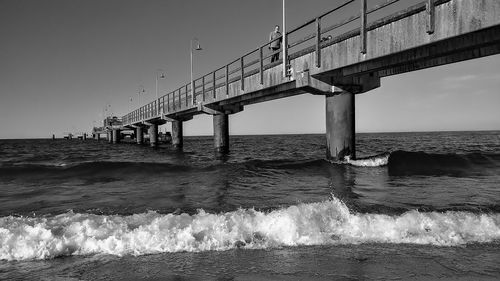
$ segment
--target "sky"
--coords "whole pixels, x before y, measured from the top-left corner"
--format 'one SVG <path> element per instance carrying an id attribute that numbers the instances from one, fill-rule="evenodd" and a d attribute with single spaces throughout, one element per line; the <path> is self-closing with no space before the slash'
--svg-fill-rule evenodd
<path id="1" fill-rule="evenodd" d="M 278 0 L 24 0 L 0 0 L 0 138 L 44 138 L 69 132 L 90 131 L 92 126 L 102 124 L 103 114 L 122 115 L 155 98 L 155 79 L 157 70 L 162 68 L 167 78 L 159 80 L 160 96 L 189 82 L 189 45 L 192 38 L 198 38 L 203 50 L 194 54 L 194 75 L 198 77 L 224 65 L 265 42 L 274 26 L 281 23 L 282 1 Z M 356 96 L 356 132 L 434 131 L 449 130 L 500 130 L 500 54 L 479 59 L 383 78 L 378 89 Z M 306 94 L 299 96 L 246 106 L 244 111 L 230 116 L 230 134 L 236 134 L 325 133 L 325 97 Z M 286 0 L 287 27 L 295 27 L 344 1 L 324 0 Z M 198 115 L 184 125 L 184 135 L 212 135 L 212 116 Z M 142 86 L 146 92 L 139 101 L 137 93 Z M 353 13 L 357 7 L 348 7 L 343 14 Z M 171 130 L 167 124 L 162 130 Z"/>

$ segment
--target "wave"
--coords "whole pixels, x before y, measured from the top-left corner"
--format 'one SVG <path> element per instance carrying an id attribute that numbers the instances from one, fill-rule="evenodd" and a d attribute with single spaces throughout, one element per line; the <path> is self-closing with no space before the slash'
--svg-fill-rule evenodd
<path id="1" fill-rule="evenodd" d="M 100 215 L 70 212 L 50 217 L 0 217 L 0 260 L 48 259 L 62 256 L 104 254 L 119 255 L 139 255 L 172 252 L 224 251 L 237 248 L 252 249 L 264 249 L 288 246 L 374 243 L 403 243 L 453 246 L 471 243 L 495 242 L 500 240 L 500 213 L 476 214 L 467 212 L 449 211 L 444 213 L 411 211 L 395 216 L 375 214 L 352 213 L 343 202 L 334 197 L 329 201 L 296 205 L 267 212 L 250 209 L 241 209 L 227 213 L 213 214 L 200 210 L 195 214 L 161 214 L 153 211 L 128 216 L 112 215 Z"/>
<path id="2" fill-rule="evenodd" d="M 461 176 L 473 174 L 478 174 L 491 173 L 493 168 L 495 173 L 500 169 L 500 154 L 486 154 L 480 153 L 458 154 L 453 153 L 449 154 L 443 154 L 420 152 L 413 152 L 397 150 L 392 152 L 387 152 L 364 158 L 351 159 L 347 156 L 342 162 L 333 162 L 337 164 L 346 164 L 361 167 L 375 167 L 388 166 L 389 174 L 392 175 L 442 175 Z"/>
<path id="3" fill-rule="evenodd" d="M 65 163 L 50 163 L 42 164 L 20 163 L 13 165 L 0 165 L 0 178 L 16 178 L 20 176 L 27 177 L 55 177 L 59 178 L 76 177 L 94 177 L 102 175 L 107 176 L 111 176 L 116 175 L 121 176 L 129 174 L 141 174 L 145 175 L 163 173 L 200 172 L 213 171 L 219 169 L 224 169 L 228 167 L 226 164 L 214 164 L 209 162 L 208 165 L 203 166 L 201 162 L 200 165 L 181 165 L 168 163 L 154 162 L 137 162 L 115 161 L 97 161 L 95 162 Z M 301 160 L 279 159 L 277 160 L 251 160 L 239 163 L 231 163 L 231 169 L 242 170 L 275 169 L 292 169 L 296 170 L 316 168 L 327 163 L 322 160 Z"/>
<path id="4" fill-rule="evenodd" d="M 80 176 L 112 175 L 116 173 L 122 175 L 130 173 L 149 173 L 154 174 L 160 172 L 171 171 L 169 172 L 190 171 L 196 169 L 195 167 L 182 165 L 178 165 L 166 163 L 142 162 L 124 162 L 99 161 L 95 162 L 83 162 L 71 164 L 65 163 L 37 164 L 22 164 L 5 166 L 0 166 L 0 174 L 6 177 L 16 177 L 21 175 L 26 176 L 50 176 L 52 175 L 57 177 Z"/>
<path id="5" fill-rule="evenodd" d="M 384 166 L 388 164 L 389 158 L 391 153 L 390 152 L 386 152 L 377 155 L 363 158 L 351 159 L 347 156 L 343 163 L 361 167 L 377 167 Z"/>
<path id="6" fill-rule="evenodd" d="M 388 169 L 390 175 L 439 175 L 464 176 L 474 174 L 497 173 L 500 168 L 500 154 L 484 154 L 480 153 L 458 154 L 440 154 L 419 152 L 395 151 L 390 154 L 388 161 Z"/>
<path id="7" fill-rule="evenodd" d="M 443 154 L 403 151 L 387 152 L 368 157 L 353 159 L 348 158 L 339 162 L 333 162 L 334 164 L 349 165 L 361 167 L 378 167 L 387 166 L 390 175 L 445 175 L 460 176 L 473 174 L 496 173 L 500 170 L 500 154 L 484 154 L 480 153 L 460 154 Z M 36 163 L 0 164 L 0 177 L 15 178 L 21 175 L 24 177 L 31 176 L 65 177 L 72 176 L 97 176 L 101 175 L 110 176 L 116 175 L 121 176 L 129 174 L 153 174 L 173 172 L 204 172 L 227 168 L 227 163 L 212 164 L 213 162 L 190 164 L 183 165 L 157 162 L 97 161 L 95 162 L 63 163 Z M 316 170 L 328 167 L 328 161 L 321 159 L 280 159 L 268 160 L 253 159 L 242 162 L 230 163 L 232 169 L 254 170 L 265 169 L 290 170 Z"/>

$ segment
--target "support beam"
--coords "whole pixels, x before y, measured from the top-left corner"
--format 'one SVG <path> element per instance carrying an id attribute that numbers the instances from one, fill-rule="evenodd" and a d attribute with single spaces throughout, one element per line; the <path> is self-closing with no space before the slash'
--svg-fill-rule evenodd
<path id="1" fill-rule="evenodd" d="M 144 135 L 143 128 L 139 126 L 137 126 L 136 129 L 136 140 L 137 144 L 142 145 L 144 142 Z"/>
<path id="2" fill-rule="evenodd" d="M 327 159 L 337 161 L 344 160 L 346 156 L 351 159 L 355 159 L 355 94 L 343 90 L 340 94 L 326 95 L 326 130 L 327 150 L 326 155 Z"/>
<path id="3" fill-rule="evenodd" d="M 213 116 L 214 141 L 215 148 L 216 154 L 225 154 L 229 152 L 229 125 L 228 114 L 218 114 Z"/>
<path id="4" fill-rule="evenodd" d="M 175 149 L 182 149 L 183 147 L 183 121 L 174 120 L 172 123 L 172 143 Z"/>
<path id="5" fill-rule="evenodd" d="M 156 147 L 158 143 L 158 125 L 154 124 L 151 124 L 151 126 L 149 126 L 148 130 L 150 145 L 152 147 Z"/>
<path id="6" fill-rule="evenodd" d="M 120 142 L 120 133 L 121 133 L 119 129 L 113 129 L 112 132 L 112 143 L 115 144 Z"/>

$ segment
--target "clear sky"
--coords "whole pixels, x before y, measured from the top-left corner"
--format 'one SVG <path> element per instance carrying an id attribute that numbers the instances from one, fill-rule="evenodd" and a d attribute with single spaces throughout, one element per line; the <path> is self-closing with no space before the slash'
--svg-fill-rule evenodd
<path id="1" fill-rule="evenodd" d="M 189 42 L 194 37 L 198 37 L 204 50 L 195 53 L 195 76 L 197 77 L 223 65 L 265 42 L 274 25 L 281 24 L 281 0 L 43 0 L 0 0 L 0 138 L 50 137 L 53 133 L 60 136 L 64 131 L 90 131 L 91 127 L 102 122 L 103 108 L 109 103 L 108 112 L 119 116 L 138 106 L 137 91 L 142 84 L 146 91 L 143 103 L 155 98 L 155 70 L 162 69 L 166 72 L 167 78 L 160 80 L 160 93 L 168 93 L 189 81 Z M 500 55 L 384 78 L 380 88 L 356 97 L 356 131 L 363 132 L 461 130 L 477 130 L 500 129 Z M 230 117 L 230 134 L 310 133 L 323 133 L 325 129 L 324 97 L 307 94 L 248 106 L 243 111 Z M 331 0 L 287 0 L 287 26 L 295 26 L 343 2 Z M 212 135 L 212 118 L 208 115 L 200 115 L 185 123 L 185 135 Z M 345 13 L 353 12 L 348 8 Z"/>

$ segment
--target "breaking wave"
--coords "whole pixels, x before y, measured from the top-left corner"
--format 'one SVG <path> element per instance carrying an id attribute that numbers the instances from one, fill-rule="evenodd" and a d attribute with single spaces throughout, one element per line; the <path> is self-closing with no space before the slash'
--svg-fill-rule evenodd
<path id="1" fill-rule="evenodd" d="M 497 174 L 500 170 L 500 154 L 488 154 L 478 153 L 458 154 L 454 153 L 446 154 L 440 154 L 419 152 L 395 151 L 390 154 L 388 161 L 388 170 L 390 175 L 439 175 L 464 176 L 474 174 L 486 174 L 490 173 Z"/>
<path id="2" fill-rule="evenodd" d="M 370 243 L 399 243 L 426 244 L 442 246 L 453 246 L 471 243 L 492 242 L 500 240 L 500 214 L 496 213 L 485 214 L 451 211 L 440 213 L 411 211 L 395 216 L 376 214 L 364 214 L 351 212 L 344 203 L 334 197 L 326 202 L 301 204 L 268 212 L 264 212 L 253 209 L 241 209 L 227 213 L 213 214 L 200 210 L 195 215 L 183 214 L 161 214 L 153 211 L 128 216 L 112 215 L 100 215 L 70 212 L 50 217 L 0 217 L 0 260 L 48 259 L 61 256 L 102 254 L 123 255 L 138 255 L 185 251 L 193 252 L 204 251 L 219 251 L 237 248 L 258 249 L 287 246 Z"/>
<path id="3" fill-rule="evenodd" d="M 348 156 L 344 161 L 346 163 L 354 166 L 367 167 L 376 167 L 383 166 L 387 165 L 389 161 L 390 153 L 388 152 L 369 157 L 364 158 L 352 159 L 351 160 Z"/>

